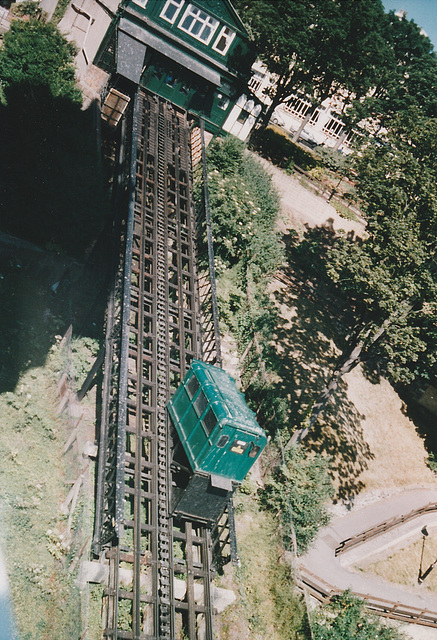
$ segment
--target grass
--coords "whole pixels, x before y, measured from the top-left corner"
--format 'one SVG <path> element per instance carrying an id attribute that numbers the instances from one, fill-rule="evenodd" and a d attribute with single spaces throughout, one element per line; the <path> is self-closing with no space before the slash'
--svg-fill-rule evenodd
<path id="1" fill-rule="evenodd" d="M 59 268 L 43 254 L 39 255 L 37 268 L 31 258 L 22 253 L 19 262 L 11 255 L 0 263 L 1 346 L 3 353 L 0 381 L 0 511 L 2 525 L 0 534 L 10 585 L 12 606 L 21 640 L 61 640 L 81 637 L 86 613 L 86 601 L 75 585 L 78 564 L 76 557 L 90 534 L 92 523 L 92 511 L 89 486 L 93 479 L 84 471 L 85 479 L 72 514 L 66 514 L 59 508 L 86 465 L 79 447 L 75 444 L 64 454 L 64 446 L 77 421 L 66 412 L 58 414 L 57 387 L 60 375 L 69 359 L 54 334 L 61 333 L 65 323 L 57 296 L 53 296 L 50 287 Z M 97 347 L 96 341 L 85 338 L 72 340 L 71 372 L 80 383 L 89 367 Z M 89 439 L 94 430 L 92 400 L 83 401 L 85 413 L 80 423 L 79 438 Z M 64 313 L 69 317 L 68 305 L 64 304 Z M 3 256 L 8 255 L 5 246 Z"/>
<path id="2" fill-rule="evenodd" d="M 335 209 L 340 216 L 348 220 L 357 221 L 358 219 L 357 215 L 348 207 L 344 204 L 338 200 L 332 199 L 330 203 Z"/>
<path id="3" fill-rule="evenodd" d="M 305 608 L 300 596 L 294 587 L 291 567 L 280 557 L 280 545 L 276 533 L 277 528 L 272 518 L 267 514 L 259 510 L 254 494 L 245 494 L 239 493 L 235 501 L 238 549 L 241 565 L 235 572 L 235 580 L 233 584 L 230 573 L 226 573 L 219 586 L 234 588 L 237 594 L 237 601 L 220 616 L 217 632 L 221 640 L 235 640 L 240 637 L 249 640 L 300 640 L 305 638 L 306 620 Z"/>
<path id="4" fill-rule="evenodd" d="M 420 564 L 422 549 L 422 539 L 419 539 L 395 552 L 386 558 L 372 563 L 360 566 L 360 570 L 382 577 L 390 582 L 405 585 L 412 588 L 417 588 L 418 584 L 417 580 Z M 437 558 L 437 536 L 432 534 L 426 538 L 424 549 L 422 568 L 422 575 Z M 423 582 L 422 590 L 425 589 L 433 592 L 437 592 L 437 569 L 431 571 Z"/>
<path id="5" fill-rule="evenodd" d="M 80 636 L 81 618 L 77 613 L 81 608 L 79 593 L 74 585 L 74 573 L 70 574 L 67 569 L 77 542 L 66 536 L 67 517 L 58 510 L 69 490 L 67 468 L 60 454 L 67 438 L 63 417 L 56 416 L 55 387 L 56 379 L 54 366 L 57 354 L 56 348 L 50 352 L 46 366 L 29 370 L 21 376 L 15 392 L 7 392 L 0 397 L 0 453 L 3 461 L 0 480 L 1 488 L 2 532 L 11 589 L 11 595 L 18 628 L 24 640 L 60 639 Z"/>

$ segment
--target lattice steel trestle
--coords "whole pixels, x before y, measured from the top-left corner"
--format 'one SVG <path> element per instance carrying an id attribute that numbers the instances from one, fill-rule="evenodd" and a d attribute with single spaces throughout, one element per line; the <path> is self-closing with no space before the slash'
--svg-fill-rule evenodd
<path id="1" fill-rule="evenodd" d="M 171 445 L 168 434 L 166 404 L 194 358 L 202 358 L 201 318 L 195 255 L 195 224 L 191 193 L 190 130 L 186 113 L 153 95 L 139 91 L 133 109 L 129 212 L 124 239 L 124 251 L 109 308 L 102 412 L 103 422 L 99 452 L 94 550 L 98 554 L 104 547 L 109 561 L 109 582 L 104 594 L 104 636 L 111 639 L 170 640 L 184 636 L 194 640 L 212 640 L 211 576 L 210 565 L 211 544 L 208 528 L 188 522 L 175 521 L 169 515 L 171 481 L 169 460 Z"/>

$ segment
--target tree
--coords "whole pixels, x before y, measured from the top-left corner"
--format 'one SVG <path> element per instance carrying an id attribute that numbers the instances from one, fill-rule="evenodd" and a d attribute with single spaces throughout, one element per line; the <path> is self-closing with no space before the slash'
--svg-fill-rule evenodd
<path id="1" fill-rule="evenodd" d="M 373 132 L 377 133 L 382 129 L 387 129 L 397 114 L 413 109 L 419 109 L 424 117 L 437 117 L 437 57 L 430 40 L 413 21 L 398 17 L 392 11 L 385 18 L 383 35 L 387 45 L 388 54 L 384 66 L 378 68 L 379 75 L 378 80 L 368 93 L 362 96 L 351 105 L 347 105 L 343 118 L 347 121 L 349 129 L 359 121 L 364 120 L 373 125 Z"/>
<path id="2" fill-rule="evenodd" d="M 396 629 L 382 624 L 378 619 L 365 611 L 364 602 L 347 591 L 341 595 L 333 597 L 329 605 L 324 606 L 314 614 L 311 626 L 314 640 L 344 640 L 348 639 L 361 640 L 373 640 L 377 638 L 381 640 L 401 640 L 405 637 Z"/>
<path id="3" fill-rule="evenodd" d="M 389 136 L 389 144 L 370 146 L 357 161 L 358 187 L 361 197 L 366 204 L 367 224 L 367 237 L 361 242 L 342 237 L 336 241 L 328 256 L 327 271 L 333 281 L 345 293 L 356 308 L 356 323 L 347 339 L 336 367 L 321 394 L 313 406 L 311 414 L 304 429 L 294 436 L 300 442 L 319 417 L 337 387 L 339 380 L 361 362 L 377 363 L 383 367 L 393 381 L 407 383 L 417 378 L 429 379 L 437 361 L 437 119 L 424 119 L 417 113 L 399 116 L 392 126 Z"/>
<path id="4" fill-rule="evenodd" d="M 27 21 L 13 21 L 10 30 L 5 33 L 3 45 L 0 50 L 0 82 L 6 95 L 9 87 L 19 85 L 28 87 L 26 94 L 30 100 L 34 94 L 33 89 L 40 86 L 48 87 L 53 97 L 59 97 L 68 99 L 81 105 L 81 93 L 75 85 L 75 76 L 74 57 L 76 50 L 73 44 L 67 41 L 54 25 L 31 19 Z"/>
<path id="5" fill-rule="evenodd" d="M 81 92 L 76 88 L 73 61 L 74 47 L 66 41 L 54 26 L 31 20 L 27 22 L 13 22 L 11 29 L 4 37 L 4 44 L 0 51 L 0 80 L 4 90 L 5 104 L 0 105 L 0 220 L 3 230 L 46 247 L 64 251 L 75 257 L 83 257 L 85 249 L 91 246 L 102 226 L 106 203 L 103 187 L 102 167 L 99 161 L 92 113 L 81 111 Z"/>
<path id="6" fill-rule="evenodd" d="M 312 106 L 306 115 L 306 119 L 297 133 L 296 138 L 317 108 L 325 99 L 341 93 L 346 100 L 365 95 L 375 81 L 386 60 L 385 44 L 382 34 L 384 11 L 380 0 L 319 0 L 309 3 L 304 0 L 277 0 L 273 3 L 268 0 L 238 0 L 236 5 L 253 31 L 260 58 L 266 65 L 269 71 L 277 76 L 277 82 L 272 88 L 269 95 L 272 101 L 264 117 L 264 123 L 267 124 L 274 109 L 292 93 L 301 91 L 312 100 Z"/>
<path id="7" fill-rule="evenodd" d="M 318 454 L 309 457 L 302 447 L 291 447 L 285 451 L 282 464 L 276 467 L 266 482 L 260 496 L 262 504 L 275 513 L 280 513 L 282 534 L 285 545 L 292 547 L 294 538 L 293 527 L 296 537 L 298 554 L 304 553 L 317 534 L 318 530 L 329 523 L 329 514 L 326 508 L 326 502 L 333 494 L 333 489 L 328 473 L 329 460 Z"/>

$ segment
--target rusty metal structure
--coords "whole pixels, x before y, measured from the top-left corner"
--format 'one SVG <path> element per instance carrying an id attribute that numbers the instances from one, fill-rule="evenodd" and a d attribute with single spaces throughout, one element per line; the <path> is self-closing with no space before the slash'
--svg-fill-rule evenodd
<path id="1" fill-rule="evenodd" d="M 96 556 L 104 552 L 109 561 L 109 581 L 104 593 L 104 636 L 109 639 L 168 640 L 184 636 L 194 640 L 212 640 L 211 565 L 213 553 L 222 557 L 230 543 L 226 514 L 213 532 L 199 523 L 172 519 L 169 510 L 169 493 L 172 481 L 170 468 L 171 442 L 167 425 L 166 404 L 195 357 L 215 362 L 220 350 L 213 318 L 201 327 L 201 318 L 207 319 L 212 312 L 210 285 L 202 298 L 199 294 L 199 278 L 205 290 L 208 269 L 198 278 L 195 246 L 196 224 L 192 200 L 191 131 L 186 112 L 153 94 L 140 90 L 136 94 L 131 115 L 124 119 L 125 132 L 133 134 L 123 156 L 130 159 L 120 172 L 120 189 L 129 200 L 127 221 L 122 229 L 119 263 L 109 301 L 104 371 L 102 414 L 96 487 L 96 510 L 93 549 Z M 207 352 L 203 355 L 203 343 L 207 344 Z"/>

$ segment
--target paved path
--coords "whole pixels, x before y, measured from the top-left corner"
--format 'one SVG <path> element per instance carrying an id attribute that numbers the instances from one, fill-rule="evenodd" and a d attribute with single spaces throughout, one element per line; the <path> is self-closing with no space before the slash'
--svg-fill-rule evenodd
<path id="1" fill-rule="evenodd" d="M 421 528 L 426 525 L 429 532 L 437 526 L 437 489 L 415 489 L 381 500 L 336 519 L 327 527 L 321 530 L 315 545 L 301 560 L 302 572 L 308 571 L 336 589 L 341 590 L 349 589 L 353 592 L 365 596 L 370 596 L 412 607 L 429 610 L 437 615 L 437 595 L 433 595 L 423 586 L 419 586 L 415 589 L 389 583 L 352 570 L 352 566 L 367 557 L 388 553 L 408 540 L 412 542 L 421 538 Z M 340 543 L 388 520 L 406 515 L 430 503 L 435 503 L 436 511 L 425 514 L 403 523 L 391 530 L 336 556 L 335 549 Z"/>

